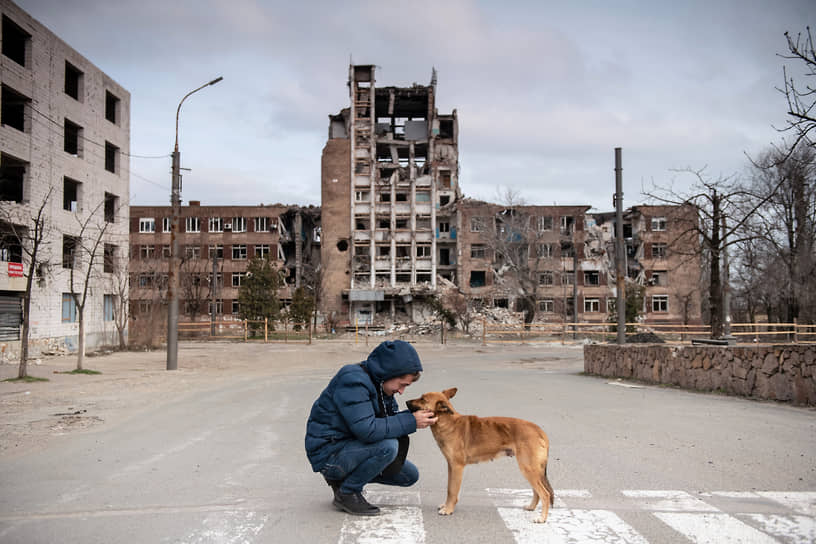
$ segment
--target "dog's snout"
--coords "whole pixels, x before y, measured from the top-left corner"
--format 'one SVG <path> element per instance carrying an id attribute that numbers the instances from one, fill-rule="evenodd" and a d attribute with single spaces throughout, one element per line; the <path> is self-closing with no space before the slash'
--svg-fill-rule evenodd
<path id="1" fill-rule="evenodd" d="M 417 405 L 416 399 L 413 399 L 406 402 L 406 406 L 407 406 L 410 412 L 415 412 L 421 408 Z"/>

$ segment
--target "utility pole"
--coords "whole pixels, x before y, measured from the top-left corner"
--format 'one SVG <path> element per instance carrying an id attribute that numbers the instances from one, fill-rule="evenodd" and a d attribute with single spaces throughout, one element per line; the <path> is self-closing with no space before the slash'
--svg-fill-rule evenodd
<path id="1" fill-rule="evenodd" d="M 625 343 L 625 321 L 626 317 L 625 298 L 625 270 L 624 266 L 625 256 L 623 233 L 623 203 L 622 180 L 622 149 L 618 147 L 615 151 L 615 169 L 616 191 L 614 197 L 614 201 L 616 217 L 615 228 L 616 295 L 617 325 L 617 344 L 621 345 Z"/>
<path id="2" fill-rule="evenodd" d="M 172 172 L 171 205 L 172 210 L 171 227 L 171 254 L 168 275 L 168 318 L 166 370 L 177 370 L 178 344 L 178 315 L 179 267 L 179 220 L 181 199 L 180 156 L 178 141 L 178 131 L 179 117 L 182 104 L 192 94 L 206 87 L 220 82 L 223 78 L 219 77 L 187 93 L 178 104 L 175 125 L 175 143 L 172 158 Z"/>

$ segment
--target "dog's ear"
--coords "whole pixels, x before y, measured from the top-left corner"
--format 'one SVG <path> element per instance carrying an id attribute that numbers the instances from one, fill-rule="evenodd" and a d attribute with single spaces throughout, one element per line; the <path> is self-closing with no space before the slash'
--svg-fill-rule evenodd
<path id="1" fill-rule="evenodd" d="M 450 408 L 447 403 L 448 402 L 443 401 L 439 400 L 441 401 L 437 401 L 434 411 L 436 413 L 452 413 L 451 409 Z"/>
<path id="2" fill-rule="evenodd" d="M 453 388 L 447 389 L 443 391 L 443 394 L 449 399 L 454 397 L 457 392 L 457 388 Z"/>

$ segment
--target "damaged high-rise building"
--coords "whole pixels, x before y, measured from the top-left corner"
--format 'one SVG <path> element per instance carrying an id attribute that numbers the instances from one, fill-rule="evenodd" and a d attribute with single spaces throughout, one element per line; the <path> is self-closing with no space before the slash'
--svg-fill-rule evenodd
<path id="1" fill-rule="evenodd" d="M 323 242 L 321 248 L 322 282 L 322 310 L 357 323 L 371 323 L 377 314 L 392 321 L 402 315 L 411 319 L 421 306 L 413 304 L 436 290 L 438 277 L 456 281 L 456 215 L 454 203 L 461 195 L 458 184 L 458 128 L 456 111 L 440 115 L 435 107 L 436 74 L 433 70 L 430 84 L 405 87 L 377 87 L 374 65 L 350 65 L 348 82 L 350 106 L 336 115 L 330 115 L 328 140 L 322 155 L 322 202 Z"/>

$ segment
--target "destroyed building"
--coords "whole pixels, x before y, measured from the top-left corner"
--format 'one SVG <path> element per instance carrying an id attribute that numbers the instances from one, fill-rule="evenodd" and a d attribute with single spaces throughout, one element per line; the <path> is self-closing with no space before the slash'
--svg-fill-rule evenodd
<path id="1" fill-rule="evenodd" d="M 374 323 L 376 317 L 386 320 L 414 319 L 423 306 L 414 304 L 436 291 L 438 276 L 456 282 L 457 231 L 454 202 L 461 196 L 458 183 L 458 128 L 456 111 L 440 115 L 435 107 L 436 74 L 433 70 L 430 84 L 405 87 L 377 87 L 374 65 L 350 65 L 348 82 L 350 106 L 336 115 L 330 115 L 328 140 L 323 150 L 321 178 L 324 234 L 321 252 L 323 296 L 321 309 L 347 317 L 351 323 Z"/>
<path id="2" fill-rule="evenodd" d="M 350 106 L 329 117 L 329 137 L 323 150 L 321 176 L 324 235 L 321 248 L 322 288 L 321 310 L 354 324 L 389 324 L 400 320 L 417 321 L 428 315 L 427 298 L 453 288 L 473 302 L 472 307 L 495 307 L 518 311 L 533 304 L 536 321 L 605 321 L 615 298 L 614 214 L 590 213 L 589 206 L 506 206 L 463 198 L 458 181 L 458 113 L 439 114 L 435 108 L 436 74 L 433 70 L 429 86 L 377 87 L 374 65 L 350 65 L 348 82 Z M 689 234 L 689 221 L 695 221 L 692 209 L 673 206 L 636 206 L 626 211 L 627 278 L 646 289 L 642 314 L 647 322 L 680 321 L 691 323 L 700 321 L 700 264 L 698 240 Z"/>
<path id="3" fill-rule="evenodd" d="M 314 291 L 319 272 L 320 208 L 281 205 L 235 206 L 202 206 L 199 201 L 190 201 L 189 205 L 180 207 L 179 230 L 180 269 L 179 282 L 180 314 L 187 320 L 193 321 L 210 316 L 211 299 L 215 298 L 215 314 L 218 319 L 236 317 L 239 313 L 238 291 L 245 277 L 249 261 L 254 257 L 267 258 L 280 270 L 282 283 L 278 295 L 284 307 L 290 302 L 294 289 L 301 286 Z M 164 316 L 171 247 L 172 206 L 130 206 L 131 277 L 130 286 L 131 313 L 135 318 Z"/>

